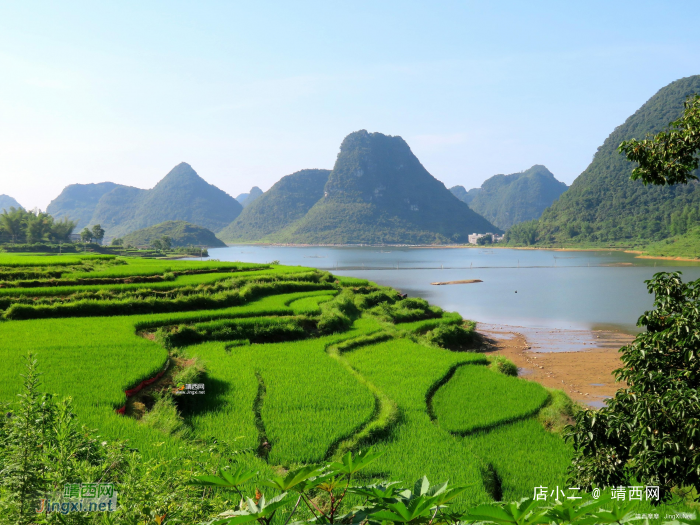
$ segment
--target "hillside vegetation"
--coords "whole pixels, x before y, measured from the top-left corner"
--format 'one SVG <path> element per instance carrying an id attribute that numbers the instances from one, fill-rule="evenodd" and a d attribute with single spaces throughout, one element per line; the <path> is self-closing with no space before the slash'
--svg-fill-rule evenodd
<path id="1" fill-rule="evenodd" d="M 258 186 L 253 186 L 249 192 L 240 194 L 235 198 L 244 208 L 249 205 L 264 193 Z"/>
<path id="2" fill-rule="evenodd" d="M 266 192 L 244 209 L 235 221 L 218 233 L 219 237 L 227 242 L 243 242 L 258 241 L 289 226 L 306 214 L 322 196 L 331 170 L 321 170 L 307 169 L 283 177 Z"/>
<path id="3" fill-rule="evenodd" d="M 616 128 L 599 148 L 588 168 L 575 180 L 571 186 L 537 221 L 527 222 L 514 226 L 508 231 L 507 240 L 510 244 L 531 245 L 617 244 L 631 246 L 641 246 L 676 235 L 682 235 L 699 223 L 697 211 L 700 205 L 700 185 L 696 182 L 685 185 L 659 186 L 644 186 L 640 180 L 629 180 L 634 165 L 616 150 L 622 141 L 634 138 L 641 139 L 658 132 L 682 114 L 684 102 L 688 96 L 700 92 L 700 76 L 696 75 L 678 80 L 661 89 L 620 126 Z"/>
<path id="4" fill-rule="evenodd" d="M 286 243 L 302 243 L 377 244 L 388 243 L 409 244 L 466 243 L 469 233 L 499 232 L 497 228 L 460 201 L 424 168 L 401 137 L 372 133 L 362 130 L 349 135 L 344 139 L 334 167 L 324 188 L 324 196 L 298 221 L 281 231 L 267 236 L 267 240 Z"/>
<path id="5" fill-rule="evenodd" d="M 17 209 L 19 208 L 23 208 L 17 201 L 17 200 L 10 196 L 1 193 L 0 198 L 0 212 L 5 210 L 9 211 L 13 207 Z"/>
<path id="6" fill-rule="evenodd" d="M 166 236 L 171 238 L 172 247 L 200 246 L 209 247 L 222 247 L 226 244 L 216 237 L 214 233 L 207 229 L 192 224 L 185 221 L 165 221 L 165 222 L 127 234 L 122 239 L 124 245 L 140 246 L 141 245 L 149 245 L 155 240 Z"/>
<path id="7" fill-rule="evenodd" d="M 481 187 L 467 191 L 461 186 L 454 186 L 450 191 L 477 212 L 500 228 L 505 230 L 518 223 L 539 218 L 543 211 L 559 198 L 562 193 L 567 190 L 567 185 L 557 180 L 554 176 L 545 166 L 536 165 L 522 172 L 508 175 L 495 175 L 484 182 Z"/>
<path id="8" fill-rule="evenodd" d="M 69 186 L 46 208 L 52 216 L 60 218 L 64 216 L 81 221 L 78 226 L 99 224 L 106 230 L 106 238 L 119 237 L 131 232 L 170 220 L 185 221 L 217 232 L 234 220 L 242 210 L 242 206 L 232 197 L 216 187 L 207 183 L 186 163 L 181 163 L 171 170 L 154 188 L 147 190 L 109 183 L 83 185 L 79 184 Z"/>
<path id="9" fill-rule="evenodd" d="M 103 183 L 80 184 L 73 184 L 65 187 L 61 193 L 54 199 L 49 204 L 46 211 L 56 219 L 61 219 L 66 217 L 76 222 L 76 229 L 92 226 L 91 220 L 99 201 L 104 195 L 117 188 L 126 188 L 126 186 L 121 185 L 110 182 L 101 182 Z"/>

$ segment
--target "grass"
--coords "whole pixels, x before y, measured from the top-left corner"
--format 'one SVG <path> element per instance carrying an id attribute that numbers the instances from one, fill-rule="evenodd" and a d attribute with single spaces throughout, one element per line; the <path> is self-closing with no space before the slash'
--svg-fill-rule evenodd
<path id="1" fill-rule="evenodd" d="M 69 256 L 26 256 L 0 254 L 0 274 L 37 279 L 118 278 L 179 273 L 171 281 L 146 283 L 0 288 L 0 305 L 7 309 L 0 325 L 0 401 L 12 401 L 20 388 L 23 357 L 31 350 L 39 360 L 46 389 L 61 396 L 71 395 L 80 421 L 110 439 L 127 439 L 147 457 L 177 458 L 196 444 L 226 443 L 254 452 L 240 460 L 265 472 L 333 458 L 347 450 L 357 450 L 371 444 L 384 453 L 369 473 L 376 478 L 411 482 L 425 474 L 433 481 L 473 484 L 461 504 L 483 502 L 497 496 L 512 500 L 530 494 L 534 486 L 563 484 L 570 451 L 559 436 L 546 430 L 552 412 L 560 409 L 561 401 L 537 385 L 492 372 L 483 354 L 450 351 L 426 342 L 434 332 L 466 323 L 458 314 L 445 312 L 419 299 L 400 299 L 396 292 L 361 279 L 334 276 L 305 267 L 260 266 L 254 264 Z M 205 394 L 187 400 L 162 395 L 140 421 L 114 413 L 127 400 L 124 391 L 162 370 L 172 352 L 196 360 L 187 373 L 205 385 Z M 57 318 L 13 320 L 10 312 L 31 316 L 61 315 Z"/>
<path id="2" fill-rule="evenodd" d="M 329 291 L 322 295 L 314 295 L 314 296 L 297 299 L 289 304 L 296 315 L 317 315 L 321 313 L 321 309 L 320 304 L 329 301 L 337 292 L 333 291 Z"/>
<path id="3" fill-rule="evenodd" d="M 373 396 L 335 361 L 328 358 L 325 352 L 327 346 L 360 334 L 369 328 L 360 322 L 348 332 L 307 341 L 233 347 L 227 351 L 224 343 L 208 343 L 190 347 L 189 353 L 200 358 L 207 365 L 207 393 L 212 384 L 212 395 L 207 395 L 202 406 L 197 413 L 188 415 L 188 421 L 197 435 L 222 439 L 241 438 L 241 445 L 248 447 L 257 446 L 259 437 L 252 408 L 257 395 L 259 384 L 256 374 L 263 380 L 266 391 L 260 413 L 270 445 L 268 459 L 271 463 L 289 465 L 321 460 L 326 457 L 333 444 L 363 424 L 373 414 L 374 402 Z"/>
<path id="4" fill-rule="evenodd" d="M 440 427 L 454 433 L 466 435 L 478 429 L 487 429 L 507 422 L 525 418 L 536 414 L 549 398 L 547 391 L 537 383 L 501 374 L 485 367 L 465 366 L 457 369 L 451 379 L 435 393 L 432 401 L 434 412 Z"/>
<path id="5" fill-rule="evenodd" d="M 92 254 L 78 255 L 74 254 L 66 255 L 32 255 L 0 253 L 0 267 L 6 267 L 10 268 L 19 267 L 27 267 L 70 266 L 84 263 L 90 261 L 103 261 L 112 260 L 117 257 L 113 255 L 102 255 Z"/>
<path id="6" fill-rule="evenodd" d="M 289 267 L 293 270 L 281 272 L 271 269 L 246 272 L 244 276 L 236 274 L 234 278 L 230 273 L 214 273 L 177 276 L 173 281 L 152 283 L 117 284 L 111 285 L 88 285 L 28 288 L 10 288 L 0 289 L 0 296 L 28 296 L 32 297 L 51 296 L 63 296 L 79 292 L 98 291 L 102 290 L 120 292 L 140 290 L 155 290 L 162 291 L 173 290 L 181 287 L 208 284 L 223 280 L 232 278 L 248 280 L 263 276 L 276 275 L 289 275 L 308 271 L 311 269 L 298 267 Z"/>

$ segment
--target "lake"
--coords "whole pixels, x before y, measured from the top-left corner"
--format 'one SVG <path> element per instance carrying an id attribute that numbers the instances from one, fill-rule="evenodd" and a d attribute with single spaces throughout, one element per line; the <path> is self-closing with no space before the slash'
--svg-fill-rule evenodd
<path id="1" fill-rule="evenodd" d="M 700 279 L 700 263 L 635 258 L 634 254 L 615 251 L 598 251 L 594 252 L 473 248 L 351 247 L 302 247 L 236 245 L 209 250 L 210 257 L 224 261 L 269 262 L 276 260 L 285 265 L 302 265 L 331 271 L 337 274 L 362 278 L 395 288 L 411 296 L 421 297 L 449 311 L 457 311 L 465 318 L 485 323 L 563 329 L 608 329 L 635 333 L 638 316 L 652 307 L 653 299 L 647 292 L 644 281 L 660 271 L 682 271 L 684 281 Z M 481 279 L 482 283 L 435 286 L 430 282 L 460 280 Z"/>

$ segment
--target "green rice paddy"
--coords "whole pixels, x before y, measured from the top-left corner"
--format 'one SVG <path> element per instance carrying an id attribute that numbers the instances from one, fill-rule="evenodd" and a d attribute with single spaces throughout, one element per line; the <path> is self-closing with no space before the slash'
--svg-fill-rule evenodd
<path id="1" fill-rule="evenodd" d="M 458 314 L 448 313 L 417 300 L 402 300 L 394 291 L 360 279 L 340 277 L 308 268 L 193 261 L 162 261 L 113 257 L 0 255 L 0 275 L 12 287 L 0 287 L 0 401 L 12 402 L 20 389 L 23 360 L 29 351 L 38 358 L 45 390 L 71 398 L 81 421 L 108 439 L 127 439 L 147 457 L 177 458 L 197 443 L 227 442 L 246 452 L 245 461 L 262 472 L 331 459 L 343 451 L 373 446 L 384 454 L 368 473 L 372 478 L 410 482 L 426 474 L 430 480 L 473 484 L 461 502 L 470 504 L 498 499 L 510 500 L 531 495 L 535 486 L 564 486 L 571 452 L 560 436 L 547 432 L 537 420 L 537 412 L 548 402 L 548 393 L 539 385 L 492 371 L 485 356 L 475 352 L 456 352 L 430 343 L 429 333 L 440 326 L 454 324 L 472 328 Z M 186 433 L 170 434 L 115 410 L 127 404 L 126 391 L 174 363 L 195 358 L 206 367 L 203 396 L 175 398 Z M 173 274 L 163 281 L 63 286 L 50 286 L 50 280 L 116 279 Z M 29 285 L 11 276 L 24 273 L 41 282 Z M 22 307 L 23 321 L 6 314 Z"/>

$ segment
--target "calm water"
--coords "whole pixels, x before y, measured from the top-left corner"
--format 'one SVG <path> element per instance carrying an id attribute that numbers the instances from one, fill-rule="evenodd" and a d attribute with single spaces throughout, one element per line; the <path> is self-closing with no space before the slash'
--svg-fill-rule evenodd
<path id="1" fill-rule="evenodd" d="M 700 264 L 636 259 L 633 255 L 619 252 L 575 252 L 531 250 L 463 248 L 294 247 L 239 245 L 209 250 L 211 258 L 227 261 L 266 262 L 277 260 L 282 264 L 309 266 L 332 271 L 337 274 L 364 278 L 425 299 L 449 311 L 457 311 L 465 318 L 488 323 L 533 327 L 591 329 L 608 328 L 634 332 L 637 318 L 653 304 L 643 281 L 659 271 L 682 271 L 684 280 L 700 279 Z M 481 278 L 482 283 L 444 286 L 432 286 L 431 282 Z"/>

